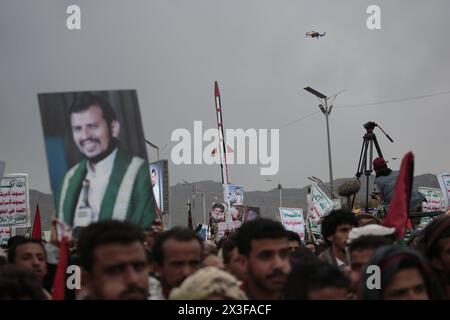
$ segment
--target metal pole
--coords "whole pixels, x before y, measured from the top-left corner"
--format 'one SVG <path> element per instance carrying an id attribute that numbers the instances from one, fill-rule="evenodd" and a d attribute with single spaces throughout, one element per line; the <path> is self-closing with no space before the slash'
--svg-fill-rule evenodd
<path id="1" fill-rule="evenodd" d="M 205 193 L 202 193 L 203 199 L 203 224 L 206 225 L 206 206 L 205 197 Z"/>
<path id="2" fill-rule="evenodd" d="M 282 188 L 280 188 L 279 197 L 280 195 L 280 207 L 282 207 Z"/>
<path id="3" fill-rule="evenodd" d="M 334 190 L 333 185 L 333 179 L 332 168 L 331 149 L 330 143 L 329 124 L 329 119 L 328 121 L 329 112 L 327 102 L 327 98 L 324 99 L 325 105 L 325 112 L 326 124 L 327 134 L 328 150 L 329 166 L 330 186 L 330 191 L 332 195 Z"/>
<path id="4" fill-rule="evenodd" d="M 278 184 L 279 194 L 279 199 L 280 197 L 279 202 L 279 206 L 282 207 L 282 185 L 280 184 Z"/>

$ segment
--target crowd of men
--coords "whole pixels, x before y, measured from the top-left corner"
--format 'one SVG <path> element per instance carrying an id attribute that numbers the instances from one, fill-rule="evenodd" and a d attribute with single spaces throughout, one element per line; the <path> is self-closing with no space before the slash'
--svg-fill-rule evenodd
<path id="1" fill-rule="evenodd" d="M 395 229 L 383 226 L 380 220 L 365 214 L 358 215 L 344 209 L 332 210 L 322 221 L 321 228 L 324 243 L 302 242 L 298 234 L 286 230 L 278 221 L 260 218 L 244 223 L 241 227 L 218 242 L 203 240 L 192 229 L 176 227 L 167 231 L 159 230 L 145 232 L 130 222 L 114 220 L 103 220 L 89 225 L 81 233 L 77 242 L 70 245 L 69 265 L 79 266 L 81 271 L 80 287 L 66 288 L 65 299 L 148 299 L 152 300 L 175 299 L 237 299 L 271 300 L 276 299 L 360 299 L 364 300 L 415 299 L 447 299 L 450 294 L 450 215 L 444 214 L 434 219 L 409 242 L 396 238 Z M 5 257 L 0 268 L 0 299 L 50 299 L 59 253 L 57 240 L 47 243 L 40 240 L 16 236 L 9 240 Z M 379 275 L 374 270 L 374 266 L 378 268 Z"/>

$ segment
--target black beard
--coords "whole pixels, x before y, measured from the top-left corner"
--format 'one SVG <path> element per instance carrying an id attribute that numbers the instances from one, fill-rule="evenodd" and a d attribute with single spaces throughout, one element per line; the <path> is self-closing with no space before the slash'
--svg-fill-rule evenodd
<path id="1" fill-rule="evenodd" d="M 90 160 L 88 161 L 95 164 L 101 161 L 111 154 L 116 148 L 118 144 L 118 140 L 115 138 L 113 138 L 111 137 L 109 145 L 107 149 L 102 153 L 94 157 L 88 158 L 86 159 Z"/>

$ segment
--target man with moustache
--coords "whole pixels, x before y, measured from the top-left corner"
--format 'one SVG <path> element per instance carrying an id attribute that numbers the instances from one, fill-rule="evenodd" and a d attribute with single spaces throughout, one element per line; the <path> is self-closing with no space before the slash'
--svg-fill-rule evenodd
<path id="1" fill-rule="evenodd" d="M 91 224 L 82 230 L 78 244 L 79 259 L 82 269 L 83 281 L 88 293 L 86 299 L 91 300 L 146 300 L 149 294 L 148 265 L 147 255 L 144 244 L 144 235 L 138 227 L 127 221 L 107 220 Z"/>
<path id="2" fill-rule="evenodd" d="M 243 263 L 247 271 L 247 275 L 242 287 L 250 300 L 275 300 L 283 298 L 283 289 L 288 275 L 291 269 L 289 257 L 289 242 L 287 233 L 283 226 L 278 222 L 268 219 L 259 218 L 243 224 L 236 234 L 236 241 L 238 244 L 239 253 L 243 256 Z"/>
<path id="3" fill-rule="evenodd" d="M 128 220 L 145 229 L 149 228 L 155 217 L 155 204 L 147 165 L 144 159 L 129 155 L 119 143 L 120 124 L 112 107 L 108 101 L 102 97 L 90 94 L 83 94 L 71 104 L 69 113 L 73 140 L 84 158 L 66 173 L 57 201 L 57 212 L 58 218 L 74 228 L 83 228 L 93 222 L 109 219 Z"/>
<path id="4" fill-rule="evenodd" d="M 172 289 L 180 286 L 186 278 L 202 267 L 202 261 L 203 243 L 200 237 L 192 230 L 185 228 L 175 227 L 160 234 L 156 239 L 153 249 L 153 255 L 156 266 L 156 272 L 159 276 L 161 282 L 163 298 L 168 299 Z"/>
<path id="5" fill-rule="evenodd" d="M 7 257 L 8 259 L 8 263 L 20 268 L 31 270 L 36 277 L 38 282 L 42 287 L 42 292 L 46 298 L 50 299 L 51 297 L 49 293 L 43 288 L 44 278 L 48 274 L 47 265 L 47 254 L 42 240 L 26 238 L 18 235 L 11 243 L 8 249 Z"/>

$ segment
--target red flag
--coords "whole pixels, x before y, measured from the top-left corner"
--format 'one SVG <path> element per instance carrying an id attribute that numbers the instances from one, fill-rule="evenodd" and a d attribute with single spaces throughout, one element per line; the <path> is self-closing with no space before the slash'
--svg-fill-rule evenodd
<path id="1" fill-rule="evenodd" d="M 413 180 L 414 160 L 414 155 L 409 151 L 404 157 L 402 161 L 400 171 L 396 181 L 392 199 L 385 219 L 383 223 L 386 227 L 395 227 L 397 239 L 403 238 L 405 233 L 405 229 L 407 225 L 409 204 L 411 193 Z"/>
<path id="2" fill-rule="evenodd" d="M 36 239 L 42 239 L 41 222 L 41 220 L 39 207 L 38 204 L 35 213 L 34 222 L 33 227 L 32 234 L 31 238 Z"/>
<path id="3" fill-rule="evenodd" d="M 53 283 L 52 294 L 52 300 L 64 300 L 65 296 L 66 278 L 66 271 L 68 264 L 68 250 L 67 237 L 63 236 L 61 241 L 60 248 L 60 254 L 58 263 Z"/>

